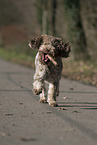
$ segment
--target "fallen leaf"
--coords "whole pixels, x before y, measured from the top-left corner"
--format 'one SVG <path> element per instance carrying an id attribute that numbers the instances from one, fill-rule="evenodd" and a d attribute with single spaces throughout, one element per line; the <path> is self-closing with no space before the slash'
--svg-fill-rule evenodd
<path id="1" fill-rule="evenodd" d="M 36 139 L 34 138 L 22 138 L 24 137 L 20 138 L 21 140 L 25 142 L 29 142 L 36 141 Z"/>
<path id="2" fill-rule="evenodd" d="M 15 114 L 7 113 L 9 114 L 5 114 L 5 116 L 13 116 Z"/>
<path id="3" fill-rule="evenodd" d="M 7 135 L 3 132 L 0 132 L 1 137 L 2 136 L 6 136 Z"/>
<path id="4" fill-rule="evenodd" d="M 59 108 L 59 110 L 68 110 L 65 108 Z"/>
<path id="5" fill-rule="evenodd" d="M 67 97 L 64 96 L 63 99 L 65 100 Z"/>

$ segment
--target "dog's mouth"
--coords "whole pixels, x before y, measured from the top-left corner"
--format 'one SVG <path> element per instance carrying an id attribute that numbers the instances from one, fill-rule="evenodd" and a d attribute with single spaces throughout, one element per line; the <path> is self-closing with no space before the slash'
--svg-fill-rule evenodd
<path id="1" fill-rule="evenodd" d="M 46 63 L 50 62 L 49 57 L 48 59 L 48 54 L 44 53 L 42 55 L 42 61 L 44 61 Z"/>
<path id="2" fill-rule="evenodd" d="M 46 53 L 43 53 L 42 56 L 42 62 L 46 63 L 44 64 L 49 64 L 49 62 L 52 62 L 54 66 L 59 67 L 58 63 L 56 62 L 57 61 L 53 59 L 53 57 Z"/>

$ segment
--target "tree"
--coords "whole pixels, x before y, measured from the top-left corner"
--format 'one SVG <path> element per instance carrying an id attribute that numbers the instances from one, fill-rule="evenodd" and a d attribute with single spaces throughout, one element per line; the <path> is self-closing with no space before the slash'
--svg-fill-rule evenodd
<path id="1" fill-rule="evenodd" d="M 57 0 L 36 0 L 36 7 L 37 11 L 38 21 L 40 25 L 41 31 L 43 34 L 49 34 L 49 27 L 52 33 L 52 35 L 55 35 L 56 33 L 56 28 L 55 30 L 56 26 L 56 12 L 57 4 Z M 49 17 L 48 14 L 51 9 L 51 12 Z M 50 20 L 51 23 L 49 23 Z"/>
<path id="2" fill-rule="evenodd" d="M 67 33 L 70 40 L 72 44 L 74 56 L 76 60 L 85 60 L 89 58 L 88 52 L 87 50 L 86 39 L 83 27 L 81 20 L 80 11 L 80 5 L 79 1 L 81 0 L 64 0 L 65 6 L 65 15 L 67 26 Z"/>
<path id="3" fill-rule="evenodd" d="M 42 33 L 42 12 L 43 14 L 42 6 L 42 0 L 36 0 L 35 3 L 37 15 L 37 19 L 40 26 L 41 31 Z"/>
<path id="4" fill-rule="evenodd" d="M 40 25 L 41 31 L 41 33 L 46 34 L 48 34 L 48 0 L 36 0 L 36 5 L 37 15 L 38 21 Z"/>
<path id="5" fill-rule="evenodd" d="M 48 34 L 48 0 L 42 0 L 42 11 L 43 9 L 42 16 L 42 33 L 44 34 Z"/>
<path id="6" fill-rule="evenodd" d="M 57 4 L 57 0 L 52 0 L 52 34 L 55 35 L 56 33 L 56 12 Z"/>

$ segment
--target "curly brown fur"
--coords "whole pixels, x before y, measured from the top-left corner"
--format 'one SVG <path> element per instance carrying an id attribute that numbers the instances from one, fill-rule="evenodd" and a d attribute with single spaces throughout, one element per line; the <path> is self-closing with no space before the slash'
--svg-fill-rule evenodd
<path id="1" fill-rule="evenodd" d="M 46 35 L 42 35 L 38 37 L 33 39 L 29 42 L 29 45 L 31 48 L 38 49 L 38 52 L 36 56 L 35 61 L 36 70 L 34 76 L 33 88 L 33 92 L 37 95 L 41 94 L 40 95 L 40 102 L 43 103 L 48 102 L 50 106 L 57 106 L 56 97 L 57 96 L 59 95 L 59 82 L 61 78 L 62 67 L 62 57 L 66 57 L 65 58 L 69 57 L 69 54 L 71 50 L 71 47 L 69 43 L 65 43 L 61 38 L 57 38 L 52 36 Z M 48 95 L 46 98 L 46 93 L 44 84 L 45 80 L 48 84 L 49 83 Z"/>
<path id="2" fill-rule="evenodd" d="M 48 58 L 46 61 L 47 55 L 48 53 L 51 57 L 55 58 L 56 57 L 65 57 L 65 58 L 69 57 L 69 54 L 71 50 L 71 47 L 69 43 L 70 42 L 66 43 L 60 38 L 57 38 L 53 36 L 47 35 L 42 35 L 38 37 L 33 39 L 29 42 L 29 46 L 34 49 L 39 49 L 40 59 L 40 60 L 42 64 L 46 64 L 50 62 L 50 61 Z M 40 47 L 42 44 L 42 50 Z"/>

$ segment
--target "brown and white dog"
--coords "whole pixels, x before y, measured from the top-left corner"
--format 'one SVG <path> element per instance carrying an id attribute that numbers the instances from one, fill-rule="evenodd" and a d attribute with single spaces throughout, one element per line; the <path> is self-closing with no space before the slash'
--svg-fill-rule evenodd
<path id="1" fill-rule="evenodd" d="M 33 49 L 38 49 L 38 52 L 35 59 L 35 70 L 33 86 L 33 90 L 34 94 L 39 95 L 40 95 L 40 103 L 44 103 L 48 102 L 50 106 L 57 106 L 56 97 L 57 96 L 59 95 L 59 82 L 61 78 L 62 68 L 62 57 L 66 58 L 69 57 L 69 54 L 71 50 L 71 47 L 69 43 L 64 43 L 62 39 L 47 35 L 42 35 L 38 37 L 33 39 L 29 42 L 29 46 Z M 48 96 L 46 93 L 45 84 L 45 80 L 48 84 L 49 82 Z"/>

